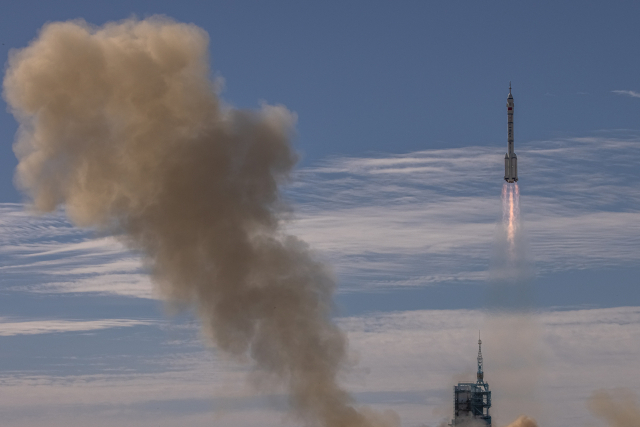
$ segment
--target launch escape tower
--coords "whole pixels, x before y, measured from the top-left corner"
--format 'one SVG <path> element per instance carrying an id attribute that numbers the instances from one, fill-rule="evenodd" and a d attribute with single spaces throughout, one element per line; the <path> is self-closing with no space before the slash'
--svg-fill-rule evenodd
<path id="1" fill-rule="evenodd" d="M 464 426 L 473 423 L 474 426 L 479 424 L 491 427 L 491 417 L 488 410 L 491 406 L 491 392 L 489 389 L 489 384 L 484 381 L 483 364 L 483 359 L 481 351 L 481 346 L 482 342 L 479 337 L 478 343 L 479 347 L 477 362 L 478 366 L 477 375 L 477 381 L 474 383 L 459 383 L 454 388 L 454 418 L 449 426 Z"/>

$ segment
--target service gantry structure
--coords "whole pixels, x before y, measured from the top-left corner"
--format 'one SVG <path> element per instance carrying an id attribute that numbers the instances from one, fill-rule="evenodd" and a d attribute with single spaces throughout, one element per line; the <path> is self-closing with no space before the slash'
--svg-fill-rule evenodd
<path id="1" fill-rule="evenodd" d="M 474 383 L 459 383 L 454 388 L 454 417 L 450 425 L 464 427 L 465 423 L 476 425 L 480 422 L 489 427 L 491 427 L 491 417 L 488 410 L 491 406 L 491 393 L 488 383 L 484 381 L 483 360 L 481 349 L 482 342 L 479 335 L 478 343 L 479 347 L 477 362 L 477 381 Z"/>

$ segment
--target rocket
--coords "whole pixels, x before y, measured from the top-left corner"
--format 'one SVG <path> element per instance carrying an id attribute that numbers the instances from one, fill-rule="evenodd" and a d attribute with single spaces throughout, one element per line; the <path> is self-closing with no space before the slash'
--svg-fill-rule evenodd
<path id="1" fill-rule="evenodd" d="M 514 103 L 511 91 L 511 82 L 509 88 L 509 92 L 507 100 L 508 128 L 508 150 L 505 156 L 505 172 L 504 179 L 509 183 L 513 183 L 518 181 L 517 168 L 517 157 L 514 151 L 514 136 L 513 121 Z"/>

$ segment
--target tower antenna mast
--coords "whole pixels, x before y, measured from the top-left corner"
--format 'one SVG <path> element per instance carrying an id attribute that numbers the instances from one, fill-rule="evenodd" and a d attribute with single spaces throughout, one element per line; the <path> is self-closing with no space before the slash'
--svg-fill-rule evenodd
<path id="1" fill-rule="evenodd" d="M 479 348 L 477 360 L 478 367 L 477 376 L 477 382 L 481 384 L 484 380 L 483 379 L 483 357 L 481 351 L 481 346 L 482 342 L 480 338 L 480 330 L 479 332 L 479 338 L 478 342 Z"/>

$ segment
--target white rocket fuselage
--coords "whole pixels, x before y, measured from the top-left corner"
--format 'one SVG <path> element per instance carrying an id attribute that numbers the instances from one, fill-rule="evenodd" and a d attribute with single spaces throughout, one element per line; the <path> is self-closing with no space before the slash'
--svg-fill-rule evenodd
<path id="1" fill-rule="evenodd" d="M 517 157 L 514 151 L 514 134 L 513 123 L 514 103 L 511 91 L 511 85 L 509 88 L 509 94 L 507 100 L 508 126 L 508 151 L 505 156 L 505 174 L 504 178 L 508 183 L 518 182 L 517 165 Z"/>

